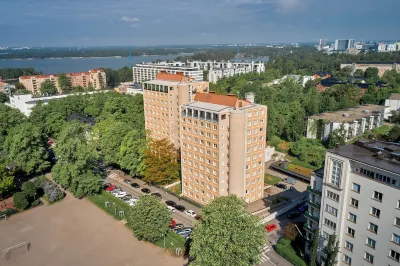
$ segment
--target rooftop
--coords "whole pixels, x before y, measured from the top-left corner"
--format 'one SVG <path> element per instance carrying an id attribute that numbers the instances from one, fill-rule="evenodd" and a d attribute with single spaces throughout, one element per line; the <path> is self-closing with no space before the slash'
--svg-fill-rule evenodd
<path id="1" fill-rule="evenodd" d="M 177 82 L 181 82 L 190 81 L 194 79 L 192 78 L 184 75 L 183 72 L 177 72 L 176 74 L 172 74 L 168 73 L 165 71 L 161 71 L 161 72 L 157 74 L 156 79 L 159 80 L 172 81 Z"/>
<path id="2" fill-rule="evenodd" d="M 376 64 L 378 65 L 391 64 L 391 65 L 397 62 L 376 62 L 370 61 L 366 61 L 364 62 L 354 62 L 342 63 L 342 65 L 351 64 L 355 63 L 356 64 Z M 399 62 L 398 64 L 400 64 Z"/>
<path id="3" fill-rule="evenodd" d="M 357 107 L 344 109 L 338 111 L 332 112 L 327 112 L 316 115 L 311 116 L 308 118 L 315 119 L 320 119 L 327 120 L 333 122 L 341 122 L 339 123 L 347 122 L 351 122 L 361 118 L 368 117 L 372 115 L 377 113 L 384 112 L 385 106 L 368 104 L 366 105 L 362 105 Z"/>
<path id="4" fill-rule="evenodd" d="M 225 110 L 229 110 L 233 109 L 229 107 L 224 105 L 215 104 L 203 102 L 193 102 L 183 106 L 190 108 L 198 109 L 206 111 L 219 112 Z"/>
<path id="5" fill-rule="evenodd" d="M 352 160 L 361 162 L 393 173 L 398 174 L 400 173 L 400 143 L 394 143 L 378 141 L 358 141 L 354 144 L 350 144 L 342 146 L 329 150 L 329 152 L 348 158 Z"/>
<path id="6" fill-rule="evenodd" d="M 389 100 L 400 100 L 400 93 L 392 93 L 390 97 L 389 96 Z"/>
<path id="7" fill-rule="evenodd" d="M 196 93 L 196 95 L 194 101 L 199 102 L 208 103 L 226 106 L 233 107 L 237 107 L 237 108 L 246 106 L 251 105 L 251 103 L 245 100 L 243 100 L 239 99 L 236 95 L 232 94 L 224 95 L 220 95 L 213 93 Z"/>

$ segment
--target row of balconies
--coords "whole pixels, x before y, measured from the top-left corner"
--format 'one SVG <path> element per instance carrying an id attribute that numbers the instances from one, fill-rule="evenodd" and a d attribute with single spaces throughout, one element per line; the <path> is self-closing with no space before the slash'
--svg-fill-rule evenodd
<path id="1" fill-rule="evenodd" d="M 322 191 L 317 189 L 313 189 L 312 186 L 307 186 L 307 191 L 316 195 L 321 196 L 322 196 Z"/>

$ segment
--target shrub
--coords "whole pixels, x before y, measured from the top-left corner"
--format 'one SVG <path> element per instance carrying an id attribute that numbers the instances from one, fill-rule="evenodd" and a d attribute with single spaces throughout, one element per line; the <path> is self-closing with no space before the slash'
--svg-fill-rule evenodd
<path id="1" fill-rule="evenodd" d="M 30 204 L 29 201 L 29 195 L 23 192 L 18 192 L 14 194 L 13 198 L 14 206 L 19 209 L 22 210 L 28 209 Z"/>
<path id="2" fill-rule="evenodd" d="M 39 199 L 34 200 L 31 204 L 31 207 L 35 207 L 40 205 L 41 203 Z"/>
<path id="3" fill-rule="evenodd" d="M 14 209 L 8 208 L 6 210 L 2 211 L 0 211 L 0 216 L 5 215 L 8 217 L 14 214 L 18 213 L 18 211 Z"/>
<path id="4" fill-rule="evenodd" d="M 307 264 L 299 257 L 297 255 L 291 246 L 291 242 L 289 239 L 283 238 L 279 240 L 279 241 L 274 247 L 275 251 L 281 256 L 287 260 L 294 265 L 299 266 L 307 266 Z"/>
<path id="5" fill-rule="evenodd" d="M 60 200 L 65 196 L 64 192 L 59 189 L 56 184 L 49 180 L 45 179 L 40 182 L 40 186 L 43 190 L 46 196 L 50 203 L 53 203 Z"/>
<path id="6" fill-rule="evenodd" d="M 37 187 L 38 188 L 36 184 L 32 182 L 27 181 L 22 184 L 21 189 L 28 197 L 33 198 L 34 198 L 35 195 L 37 191 Z"/>

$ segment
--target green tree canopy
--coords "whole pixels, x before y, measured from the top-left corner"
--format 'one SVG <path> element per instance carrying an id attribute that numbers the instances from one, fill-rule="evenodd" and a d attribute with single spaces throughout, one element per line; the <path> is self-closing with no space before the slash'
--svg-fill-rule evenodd
<path id="1" fill-rule="evenodd" d="M 326 150 L 319 140 L 309 139 L 308 139 L 304 137 L 298 141 L 290 145 L 290 153 L 295 156 L 299 158 L 300 160 L 308 163 L 312 165 L 317 167 L 321 167 L 323 164 L 325 157 L 325 152 Z"/>
<path id="2" fill-rule="evenodd" d="M 266 242 L 265 230 L 259 219 L 246 212 L 244 208 L 245 203 L 235 195 L 219 197 L 204 207 L 202 211 L 202 219 L 195 227 L 191 236 L 192 240 L 190 251 L 190 256 L 194 259 L 193 265 L 221 266 L 230 265 L 244 266 L 257 264 L 259 261 L 260 252 Z"/>
<path id="3" fill-rule="evenodd" d="M 0 104 L 0 152 L 3 148 L 3 145 L 5 138 L 9 133 L 12 128 L 20 124 L 25 122 L 26 118 L 19 110 L 9 107 L 3 104 Z"/>
<path id="4" fill-rule="evenodd" d="M 62 73 L 58 75 L 58 84 L 62 92 L 67 93 L 71 91 L 71 86 L 70 81 L 68 77 L 65 73 Z"/>
<path id="5" fill-rule="evenodd" d="M 379 72 L 377 68 L 373 67 L 369 67 L 365 70 L 364 77 L 367 79 L 375 83 L 375 82 L 379 80 L 378 72 L 379 74 Z"/>
<path id="6" fill-rule="evenodd" d="M 12 94 L 30 94 L 30 90 L 29 92 L 24 85 L 20 83 L 16 83 L 18 84 L 15 84 L 15 89 L 12 89 Z"/>
<path id="7" fill-rule="evenodd" d="M 143 164 L 144 153 L 146 146 L 146 141 L 144 137 L 136 130 L 131 130 L 126 134 L 121 143 L 118 155 L 118 162 L 122 169 L 128 170 L 130 175 L 135 176 L 140 176 L 144 174 Z"/>
<path id="8" fill-rule="evenodd" d="M 156 197 L 149 195 L 141 196 L 132 209 L 128 216 L 128 224 L 130 228 L 132 228 L 134 236 L 139 240 L 143 240 L 148 241 L 154 243 L 163 237 L 163 235 L 167 234 L 172 216 L 171 213 L 164 204 L 159 201 Z"/>
<path id="9" fill-rule="evenodd" d="M 15 188 L 14 176 L 9 172 L 7 171 L 5 162 L 0 160 L 0 195 L 4 195 L 14 190 Z"/>
<path id="10" fill-rule="evenodd" d="M 20 210 L 24 210 L 28 209 L 30 205 L 29 201 L 28 196 L 26 193 L 22 192 L 18 192 L 13 195 L 13 202 L 15 207 Z"/>
<path id="11" fill-rule="evenodd" d="M 45 96 L 56 95 L 58 92 L 56 87 L 51 80 L 46 80 L 41 84 L 40 89 L 41 94 Z"/>
<path id="12" fill-rule="evenodd" d="M 337 145 L 335 144 L 339 144 L 341 146 L 345 144 L 346 142 L 345 138 L 346 132 L 346 130 L 342 124 L 340 127 L 332 131 L 332 133 L 330 133 L 324 143 L 327 148 L 330 149 L 334 148 Z"/>

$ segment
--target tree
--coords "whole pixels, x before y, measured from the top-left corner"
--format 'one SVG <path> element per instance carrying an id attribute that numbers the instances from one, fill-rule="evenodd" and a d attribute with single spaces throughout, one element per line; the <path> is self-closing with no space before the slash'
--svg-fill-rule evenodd
<path id="1" fill-rule="evenodd" d="M 54 150 L 57 158 L 57 162 L 53 168 L 53 175 L 54 181 L 61 185 L 62 187 L 67 188 L 73 193 L 75 197 L 81 198 L 85 196 L 97 193 L 100 191 L 102 180 L 104 176 L 104 172 L 99 168 L 100 164 L 99 157 L 94 145 L 92 136 L 88 125 L 75 121 L 66 124 L 60 133 L 57 140 L 57 144 Z"/>
<path id="2" fill-rule="evenodd" d="M 260 252 L 266 241 L 265 230 L 258 217 L 253 216 L 244 210 L 245 203 L 234 194 L 229 196 L 221 196 L 206 205 L 202 211 L 202 219 L 195 227 L 191 235 L 192 239 L 190 250 L 190 255 L 194 260 L 192 265 L 204 265 L 215 266 L 236 265 L 240 266 L 249 265 L 256 265 L 259 261 Z"/>
<path id="3" fill-rule="evenodd" d="M 346 130 L 342 124 L 340 127 L 332 131 L 332 133 L 330 133 L 324 143 L 326 147 L 326 148 L 331 149 L 335 147 L 338 143 L 340 146 L 345 145 L 346 142 L 345 138 L 346 132 Z"/>
<path id="4" fill-rule="evenodd" d="M 296 225 L 292 223 L 290 223 L 283 228 L 283 232 L 284 236 L 292 241 L 294 241 L 296 238 L 298 234 L 296 227 Z"/>
<path id="5" fill-rule="evenodd" d="M 4 144 L 4 151 L 5 151 L 8 163 L 13 164 L 28 174 L 40 173 L 42 171 L 50 167 L 49 156 L 47 150 L 47 137 L 40 127 L 31 123 L 25 123 L 13 128 L 6 138 Z"/>
<path id="6" fill-rule="evenodd" d="M 313 237 L 312 244 L 310 254 L 310 266 L 317 266 L 316 262 L 317 258 L 317 253 L 319 242 L 318 244 L 319 238 L 319 231 L 318 229 L 314 232 Z"/>
<path id="7" fill-rule="evenodd" d="M 18 192 L 13 195 L 13 199 L 14 205 L 17 209 L 24 210 L 28 208 L 29 208 L 30 204 L 28 199 L 28 195 L 26 193 L 22 192 Z"/>
<path id="8" fill-rule="evenodd" d="M 30 94 L 30 90 L 29 92 L 24 85 L 20 83 L 16 83 L 18 84 L 15 84 L 15 89 L 13 89 L 11 90 L 12 94 Z"/>
<path id="9" fill-rule="evenodd" d="M 333 235 L 329 235 L 328 239 L 327 252 L 326 266 L 335 266 L 337 263 L 337 255 L 339 251 L 339 241 L 336 240 L 336 236 L 334 233 Z"/>
<path id="10" fill-rule="evenodd" d="M 379 74 L 378 76 L 379 70 L 377 68 L 373 67 L 369 67 L 365 70 L 364 77 L 368 80 L 372 82 L 370 83 L 376 83 L 379 79 Z"/>
<path id="11" fill-rule="evenodd" d="M 317 167 L 321 167 L 323 164 L 325 157 L 325 152 L 326 150 L 319 140 L 310 139 L 303 137 L 298 141 L 291 144 L 290 149 L 290 153 L 300 159 L 301 161 L 306 162 L 312 165 Z"/>
<path id="12" fill-rule="evenodd" d="M 157 241 L 167 234 L 172 216 L 170 211 L 166 207 L 164 204 L 159 201 L 156 197 L 149 195 L 143 195 L 139 199 L 133 207 L 128 216 L 128 224 L 130 228 L 132 228 L 134 236 L 139 240 L 143 240 L 148 241 L 153 243 Z"/>
<path id="13" fill-rule="evenodd" d="M 58 84 L 61 90 L 61 91 L 66 93 L 71 91 L 71 86 L 70 81 L 68 77 L 65 73 L 62 73 L 58 75 Z"/>
<path id="14" fill-rule="evenodd" d="M 56 87 L 51 80 L 46 80 L 41 84 L 40 89 L 41 94 L 45 96 L 56 95 L 57 93 L 58 92 Z"/>
<path id="15" fill-rule="evenodd" d="M 144 137 L 136 130 L 131 130 L 126 134 L 121 143 L 118 155 L 118 162 L 121 168 L 128 170 L 130 175 L 134 176 L 143 175 L 144 173 L 143 165 L 143 161 L 144 153 L 146 145 L 146 141 Z"/>
<path id="16" fill-rule="evenodd" d="M 6 94 L 2 92 L 0 92 L 0 103 L 4 103 L 8 101 L 8 98 Z"/>
<path id="17" fill-rule="evenodd" d="M 19 110 L 10 107 L 3 104 L 0 104 L 0 152 L 3 148 L 3 145 L 5 138 L 10 132 L 12 128 L 20 124 L 25 122 L 26 118 Z"/>
<path id="18" fill-rule="evenodd" d="M 356 69 L 354 73 L 354 76 L 357 77 L 364 77 L 364 71 L 361 69 Z"/>
<path id="19" fill-rule="evenodd" d="M 400 125 L 398 124 L 394 126 L 393 126 L 389 132 L 387 138 L 389 141 L 398 142 L 400 141 Z"/>
<path id="20" fill-rule="evenodd" d="M 35 196 L 37 192 L 38 186 L 33 182 L 27 181 L 22 184 L 21 189 L 27 196 L 30 199 L 34 199 Z"/>
<path id="21" fill-rule="evenodd" d="M 8 172 L 6 168 L 6 164 L 2 161 L 0 161 L 0 195 L 4 195 L 14 190 L 15 188 L 14 176 L 10 173 Z"/>

